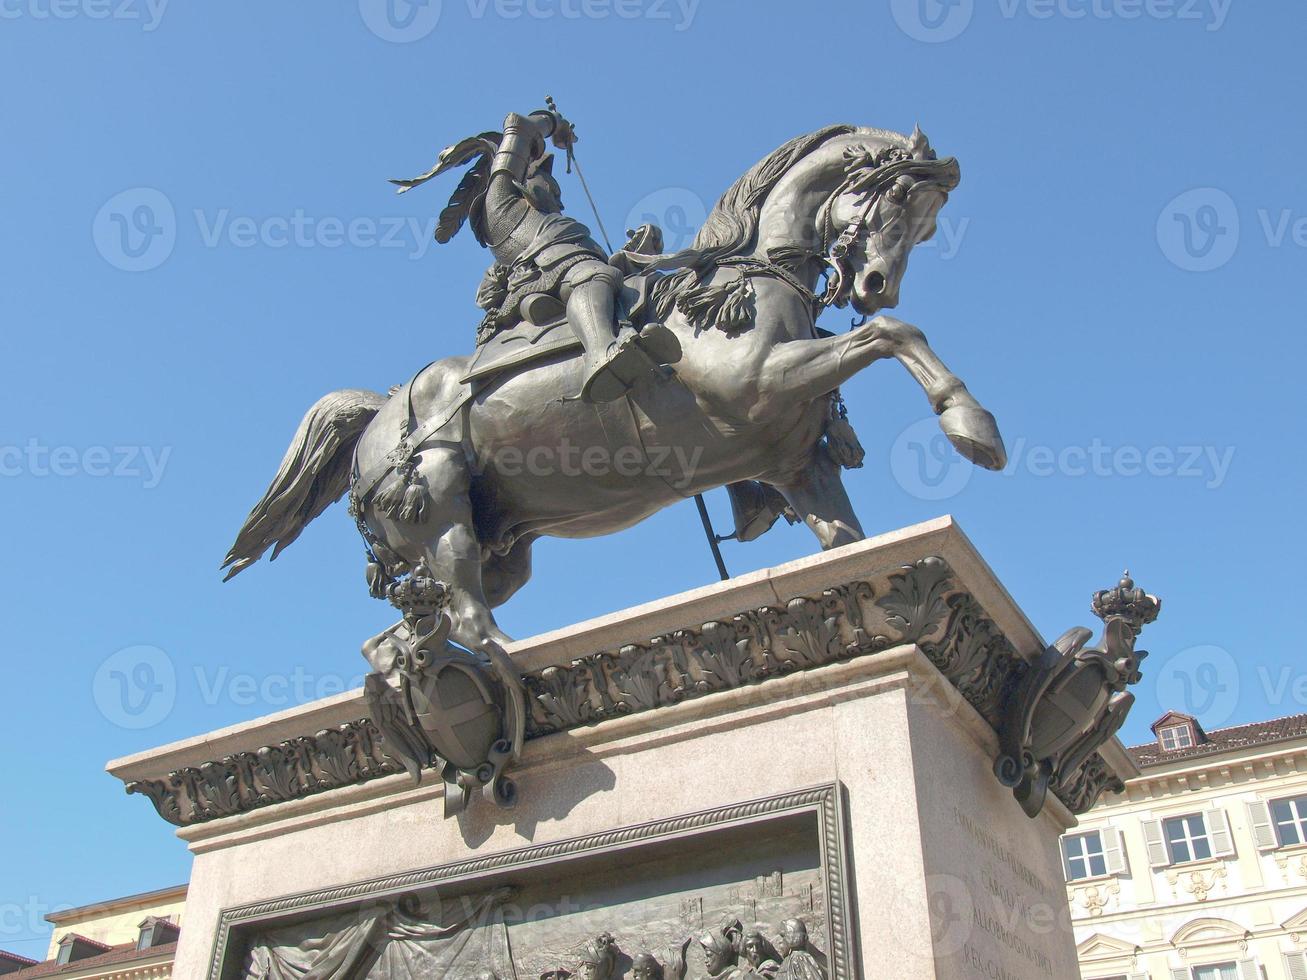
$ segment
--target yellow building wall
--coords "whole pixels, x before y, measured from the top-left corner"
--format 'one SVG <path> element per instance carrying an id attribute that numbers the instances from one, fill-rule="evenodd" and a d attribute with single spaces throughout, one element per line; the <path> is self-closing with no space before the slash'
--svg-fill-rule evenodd
<path id="1" fill-rule="evenodd" d="M 140 924 L 148 917 L 153 916 L 170 918 L 172 922 L 182 926 L 186 893 L 182 892 L 161 896 L 150 902 L 111 904 L 101 912 L 91 912 L 86 917 L 59 923 L 53 931 L 47 959 L 52 959 L 58 954 L 58 941 L 68 933 L 75 933 L 110 946 L 138 941 Z"/>
<path id="2" fill-rule="evenodd" d="M 1257 850 L 1246 803 L 1307 794 L 1307 746 L 1300 740 L 1273 750 L 1264 745 L 1240 754 L 1227 753 L 1151 770 L 1128 783 L 1124 793 L 1106 799 L 1085 815 L 1072 834 L 1109 827 L 1120 831 L 1127 861 L 1125 873 L 1069 882 L 1067 892 L 1084 980 L 1125 977 L 1129 980 L 1172 980 L 1174 969 L 1254 959 L 1259 980 L 1291 980 L 1284 954 L 1307 952 L 1307 845 Z M 1151 868 L 1144 839 L 1143 821 L 1219 808 L 1227 817 L 1235 853 L 1231 857 Z"/>

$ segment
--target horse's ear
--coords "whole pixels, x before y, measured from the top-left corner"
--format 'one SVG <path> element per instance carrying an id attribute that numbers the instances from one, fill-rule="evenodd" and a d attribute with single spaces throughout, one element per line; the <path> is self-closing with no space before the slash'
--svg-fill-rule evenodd
<path id="1" fill-rule="evenodd" d="M 936 155 L 931 147 L 928 139 L 918 124 L 914 124 L 914 130 L 909 139 L 908 149 L 914 159 L 923 160 L 934 159 Z"/>

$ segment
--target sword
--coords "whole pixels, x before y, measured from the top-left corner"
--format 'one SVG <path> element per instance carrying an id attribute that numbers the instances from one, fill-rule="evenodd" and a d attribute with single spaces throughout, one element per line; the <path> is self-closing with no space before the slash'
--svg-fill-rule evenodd
<path id="1" fill-rule="evenodd" d="M 615 251 L 604 226 L 595 202 L 574 151 L 573 140 L 569 140 L 566 150 L 567 156 L 567 172 L 571 173 L 574 168 L 589 203 L 597 224 L 610 255 Z M 551 110 L 563 118 L 554 101 L 552 96 L 546 96 L 546 106 Z"/>
<path id="2" fill-rule="evenodd" d="M 723 538 L 716 534 L 702 493 L 696 493 L 694 497 L 705 534 L 721 579 L 725 582 L 730 576 L 722 556 L 719 543 Z M 615 251 L 604 226 L 595 202 L 574 151 L 573 140 L 569 140 L 566 148 L 567 156 L 567 172 L 571 173 L 574 168 L 589 203 L 606 246 L 610 255 Z M 545 101 L 547 108 L 564 119 L 552 96 L 547 95 Z"/>

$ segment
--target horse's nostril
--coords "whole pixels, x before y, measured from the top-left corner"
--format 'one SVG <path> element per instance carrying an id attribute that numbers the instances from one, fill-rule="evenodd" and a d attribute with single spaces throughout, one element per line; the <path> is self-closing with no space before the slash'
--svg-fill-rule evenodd
<path id="1" fill-rule="evenodd" d="M 883 291 L 886 284 L 885 276 L 879 272 L 871 272 L 866 279 L 866 290 L 868 294 L 877 294 Z"/>

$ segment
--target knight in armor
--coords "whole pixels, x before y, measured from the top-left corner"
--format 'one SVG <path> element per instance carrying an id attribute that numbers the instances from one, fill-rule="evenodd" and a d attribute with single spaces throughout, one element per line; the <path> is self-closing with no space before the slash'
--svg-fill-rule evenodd
<path id="1" fill-rule="evenodd" d="M 478 155 L 482 157 L 460 184 L 437 227 L 436 240 L 447 241 L 467 219 L 477 239 L 496 258 L 478 290 L 477 301 L 488 313 L 477 336 L 479 344 L 525 316 L 538 322 L 529 304 L 547 307 L 552 298 L 585 349 L 582 399 L 594 402 L 614 401 L 675 354 L 660 345 L 661 333 L 652 330 L 643 337 L 618 314 L 623 275 L 584 224 L 562 214 L 561 190 L 552 173 L 553 156 L 547 152 L 546 140 L 566 151 L 577 141 L 572 125 L 551 107 L 525 115 L 509 113 L 501 134 L 487 133 L 465 140 L 443 152 L 435 168 L 414 180 L 394 181 L 402 192 Z"/>

